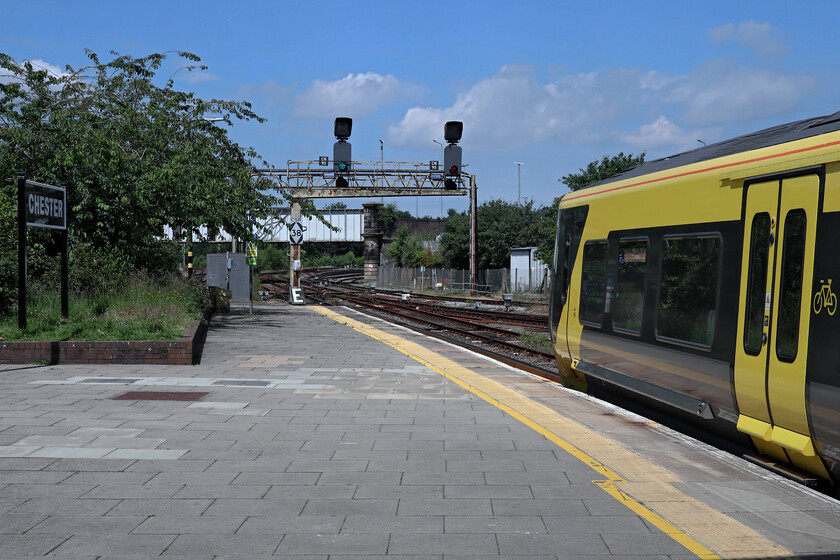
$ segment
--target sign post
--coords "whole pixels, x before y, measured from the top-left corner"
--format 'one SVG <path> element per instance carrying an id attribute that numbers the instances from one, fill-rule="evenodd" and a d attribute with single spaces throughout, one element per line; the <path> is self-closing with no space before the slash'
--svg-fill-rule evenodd
<path id="1" fill-rule="evenodd" d="M 254 267 L 257 263 L 258 250 L 256 245 L 253 241 L 249 241 L 246 245 L 246 263 L 249 267 L 249 310 L 250 314 L 253 314 L 254 287 Z"/>
<path id="2" fill-rule="evenodd" d="M 27 324 L 26 313 L 26 286 L 27 272 L 26 249 L 27 241 L 26 234 L 27 220 L 25 219 L 26 213 L 26 196 L 25 191 L 26 181 L 24 173 L 18 175 L 17 187 L 18 193 L 18 311 L 19 319 L 18 328 L 22 330 L 26 328 Z"/>
<path id="3" fill-rule="evenodd" d="M 27 325 L 26 312 L 26 300 L 27 260 L 26 256 L 27 238 L 27 226 L 58 230 L 61 237 L 61 316 L 67 318 L 69 314 L 68 277 L 67 216 L 66 186 L 59 187 L 26 180 L 25 173 L 18 173 L 18 299 L 19 329 L 25 329 Z"/>
<path id="4" fill-rule="evenodd" d="M 288 223 L 290 250 L 290 288 L 289 303 L 293 305 L 301 305 L 305 303 L 302 287 L 300 285 L 301 255 L 300 247 L 303 242 L 305 227 L 302 223 L 301 218 L 301 210 L 300 203 L 294 202 L 291 209 L 290 223 Z"/>

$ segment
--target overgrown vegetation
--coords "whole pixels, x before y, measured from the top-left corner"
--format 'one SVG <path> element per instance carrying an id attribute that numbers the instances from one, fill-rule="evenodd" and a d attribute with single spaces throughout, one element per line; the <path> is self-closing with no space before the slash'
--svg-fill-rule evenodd
<path id="1" fill-rule="evenodd" d="M 479 269 L 508 268 L 511 248 L 536 246 L 541 247 L 543 243 L 553 246 L 557 211 L 557 206 L 541 207 L 535 208 L 532 200 L 521 204 L 494 199 L 479 205 L 477 215 L 477 252 Z M 451 210 L 441 240 L 441 253 L 444 260 L 454 268 L 469 269 L 469 218 L 466 212 L 457 213 Z"/>
<path id="2" fill-rule="evenodd" d="M 396 203 L 389 203 L 380 207 L 378 211 L 378 220 L 381 231 L 384 235 L 389 237 L 394 233 L 394 229 L 397 221 L 402 220 L 410 220 L 412 217 L 409 211 L 399 210 Z"/>
<path id="3" fill-rule="evenodd" d="M 410 234 L 407 226 L 403 226 L 399 230 L 395 239 L 388 247 L 386 252 L 388 257 L 396 262 L 399 266 L 407 268 L 417 268 L 422 266 L 429 267 L 438 267 L 442 265 L 443 260 L 440 254 L 427 249 L 423 246 L 423 242 L 431 239 L 431 236 L 424 236 L 420 234 Z"/>
<path id="4" fill-rule="evenodd" d="M 176 270 L 180 260 L 179 245 L 162 241 L 165 225 L 178 225 L 197 235 L 201 224 L 213 231 L 222 228 L 238 237 L 250 236 L 252 224 L 245 214 L 263 217 L 280 199 L 267 193 L 275 186 L 268 178 L 253 178 L 253 161 L 260 158 L 252 148 L 243 148 L 229 138 L 227 130 L 235 120 L 264 122 L 246 102 L 199 98 L 174 86 L 177 72 L 201 71 L 200 58 L 188 52 L 158 53 L 140 58 L 112 53 L 110 61 L 101 61 L 98 55 L 88 51 L 89 65 L 79 68 L 68 67 L 58 76 L 27 61 L 19 62 L 0 52 L 0 316 L 15 315 L 17 263 L 17 172 L 24 172 L 29 180 L 67 186 L 71 287 L 75 299 L 98 298 L 130 277 L 147 276 L 151 282 Z M 46 292 L 57 287 L 57 245 L 50 231 L 29 227 L 27 250 L 29 280 L 35 295 L 41 285 Z M 184 65 L 164 80 L 157 76 L 168 57 Z"/>
<path id="5" fill-rule="evenodd" d="M 642 153 L 637 156 L 621 152 L 617 155 L 612 157 L 604 155 L 601 160 L 597 160 L 589 163 L 586 168 L 582 168 L 576 173 L 571 173 L 558 180 L 567 186 L 570 190 L 575 191 L 590 185 L 599 181 L 608 179 L 644 163 L 645 153 Z"/>
<path id="6" fill-rule="evenodd" d="M 552 344 L 550 338 L 546 335 L 541 333 L 539 334 L 534 334 L 522 333 L 519 337 L 520 342 L 537 349 L 548 352 L 552 350 Z"/>
<path id="7" fill-rule="evenodd" d="M 346 253 L 338 255 L 326 254 L 307 256 L 306 254 L 302 260 L 302 266 L 307 267 L 338 267 L 361 268 L 364 264 L 364 257 L 360 255 L 356 255 L 353 251 L 347 251 Z M 288 259 L 285 266 L 288 268 Z"/>
<path id="8" fill-rule="evenodd" d="M 152 278 L 141 274 L 136 274 L 128 278 L 117 288 L 76 293 L 69 301 L 69 319 L 63 319 L 60 314 L 60 297 L 53 285 L 37 282 L 28 289 L 27 308 L 27 329 L 19 330 L 16 316 L 7 315 L 0 320 L 0 340 L 151 340 L 180 338 L 193 321 L 200 318 L 206 299 L 203 287 L 196 282 L 185 282 L 179 277 Z"/>

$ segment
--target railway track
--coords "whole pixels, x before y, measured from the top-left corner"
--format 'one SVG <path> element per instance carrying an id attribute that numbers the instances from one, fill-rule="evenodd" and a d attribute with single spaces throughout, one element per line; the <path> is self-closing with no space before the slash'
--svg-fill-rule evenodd
<path id="1" fill-rule="evenodd" d="M 501 310 L 504 306 L 502 301 L 487 298 L 475 299 L 440 297 L 396 291 L 369 290 L 352 283 L 361 280 L 362 271 L 358 270 L 355 280 L 350 273 L 323 271 L 305 275 L 302 281 L 307 287 L 307 296 L 326 304 L 335 303 L 349 305 L 359 311 L 395 322 L 412 329 L 465 347 L 542 376 L 557 379 L 557 372 L 553 355 L 547 348 L 543 349 L 527 343 L 528 339 L 548 342 L 548 320 L 546 315 Z M 480 300 L 483 309 L 470 309 L 466 306 Z M 486 309 L 493 306 L 500 309 Z"/>

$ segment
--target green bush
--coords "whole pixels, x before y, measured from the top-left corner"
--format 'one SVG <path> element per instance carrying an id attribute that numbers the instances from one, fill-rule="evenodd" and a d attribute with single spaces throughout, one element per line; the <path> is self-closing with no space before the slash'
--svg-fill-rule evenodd
<path id="1" fill-rule="evenodd" d="M 290 259 L 287 248 L 288 246 L 265 243 L 258 247 L 258 253 L 257 266 L 259 272 L 266 271 L 288 271 L 290 263 Z"/>
<path id="2" fill-rule="evenodd" d="M 127 281 L 129 269 L 129 262 L 125 255 L 117 249 L 98 249 L 84 243 L 74 244 L 69 253 L 69 279 L 70 289 L 76 294 L 94 294 L 118 289 Z"/>
<path id="3" fill-rule="evenodd" d="M 5 189 L 0 192 L 0 316 L 12 313 L 16 307 L 17 292 L 16 287 L 17 265 L 17 232 L 16 211 L 14 203 L 14 196 Z"/>
<path id="4" fill-rule="evenodd" d="M 352 251 L 348 251 L 342 255 L 331 255 L 323 254 L 310 257 L 304 256 L 303 263 L 303 267 L 345 267 L 358 268 L 364 265 L 364 256 L 356 256 Z"/>
<path id="5" fill-rule="evenodd" d="M 10 315 L 0 319 L 0 337 L 9 340 L 125 340 L 170 339 L 182 337 L 192 322 L 199 318 L 207 303 L 204 287 L 197 282 L 183 280 L 180 276 L 151 277 L 143 273 L 132 273 L 125 276 L 121 286 L 103 291 L 71 294 L 69 305 L 69 319 L 60 316 L 60 297 L 55 287 L 37 280 L 29 286 L 27 301 L 27 328 L 19 331 L 16 318 Z"/>

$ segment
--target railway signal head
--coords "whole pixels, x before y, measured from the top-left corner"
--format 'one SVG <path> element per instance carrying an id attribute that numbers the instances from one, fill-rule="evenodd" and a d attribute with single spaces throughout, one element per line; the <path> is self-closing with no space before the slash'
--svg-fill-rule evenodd
<path id="1" fill-rule="evenodd" d="M 454 190 L 457 186 L 457 181 L 460 176 L 461 170 L 461 162 L 462 150 L 460 146 L 449 144 L 444 150 L 444 171 L 445 175 L 444 186 L 445 190 Z"/>
<path id="2" fill-rule="evenodd" d="M 445 124 L 444 133 L 445 140 L 451 145 L 457 144 L 461 138 L 463 130 L 463 122 L 459 121 L 450 121 Z"/>
<path id="3" fill-rule="evenodd" d="M 336 117 L 334 124 L 334 133 L 337 139 L 342 140 L 346 140 L 350 137 L 352 128 L 352 118 L 346 117 Z"/>
<path id="4" fill-rule="evenodd" d="M 349 174 L 352 169 L 352 165 L 351 144 L 345 140 L 340 139 L 334 144 L 333 161 L 333 165 L 334 171 L 337 175 L 337 179 L 341 178 L 343 179 L 342 175 Z"/>

